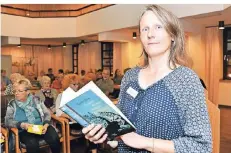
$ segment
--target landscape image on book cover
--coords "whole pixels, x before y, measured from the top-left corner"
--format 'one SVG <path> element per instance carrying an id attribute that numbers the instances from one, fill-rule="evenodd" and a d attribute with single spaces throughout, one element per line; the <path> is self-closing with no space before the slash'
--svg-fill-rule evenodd
<path id="1" fill-rule="evenodd" d="M 68 102 L 60 109 L 63 110 L 63 111 L 83 126 L 86 126 L 90 124 L 100 124 L 106 129 L 108 136 L 108 140 L 112 140 L 116 137 L 133 131 L 136 129 L 124 119 L 118 112 L 105 102 L 97 95 L 91 90 L 88 90 L 79 96 Z"/>

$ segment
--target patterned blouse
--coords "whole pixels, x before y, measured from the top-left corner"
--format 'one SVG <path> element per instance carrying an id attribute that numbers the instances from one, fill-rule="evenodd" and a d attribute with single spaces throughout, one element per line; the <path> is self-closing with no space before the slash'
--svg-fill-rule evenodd
<path id="1" fill-rule="evenodd" d="M 9 84 L 6 88 L 6 89 L 4 93 L 4 95 L 14 95 L 13 89 L 13 85 L 11 84 Z"/>
<path id="2" fill-rule="evenodd" d="M 175 153 L 208 153 L 212 152 L 212 145 L 211 128 L 204 94 L 204 90 L 197 75 L 190 69 L 184 66 L 180 66 L 166 76 L 150 86 L 146 89 L 141 88 L 138 82 L 138 75 L 141 68 L 137 67 L 130 70 L 126 73 L 122 81 L 120 97 L 119 98 L 119 107 L 128 119 L 135 125 L 137 133 L 143 136 L 153 138 L 168 140 L 173 140 Z M 118 153 L 146 153 L 149 151 L 131 148 L 127 146 L 120 140 L 118 148 Z M 131 89 L 137 91 L 137 95 L 132 94 Z"/>

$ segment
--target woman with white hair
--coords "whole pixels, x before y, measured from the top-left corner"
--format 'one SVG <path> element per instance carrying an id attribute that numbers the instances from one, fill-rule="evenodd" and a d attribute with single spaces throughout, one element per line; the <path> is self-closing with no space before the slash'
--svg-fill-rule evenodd
<path id="1" fill-rule="evenodd" d="M 14 94 L 13 91 L 13 84 L 16 82 L 18 82 L 16 81 L 22 78 L 22 75 L 18 73 L 14 73 L 10 75 L 10 79 L 11 83 L 7 86 L 5 91 L 4 94 L 5 95 L 13 95 Z"/>
<path id="2" fill-rule="evenodd" d="M 43 76 L 41 79 L 40 83 L 42 87 L 40 91 L 36 92 L 35 96 L 39 97 L 42 101 L 44 101 L 45 106 L 53 113 L 55 112 L 55 103 L 57 96 L 57 92 L 54 88 L 53 90 L 50 86 L 51 84 L 51 79 L 47 76 Z"/>

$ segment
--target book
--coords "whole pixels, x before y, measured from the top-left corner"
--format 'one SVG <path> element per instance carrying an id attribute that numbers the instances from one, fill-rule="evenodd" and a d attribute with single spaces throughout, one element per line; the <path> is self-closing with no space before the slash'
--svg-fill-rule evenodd
<path id="1" fill-rule="evenodd" d="M 108 140 L 112 140 L 119 136 L 130 132 L 135 131 L 135 127 L 126 117 L 113 103 L 95 84 L 91 81 L 79 90 L 80 91 L 74 92 L 72 89 L 68 88 L 62 93 L 61 103 L 60 105 L 60 109 L 81 125 L 85 127 L 91 124 L 96 124 L 94 125 L 100 124 L 105 128 L 108 135 Z"/>
<path id="2" fill-rule="evenodd" d="M 2 143 L 6 141 L 2 138 L 0 138 L 0 143 Z"/>
<path id="3" fill-rule="evenodd" d="M 42 133 L 43 126 L 41 125 L 31 125 L 33 126 L 29 126 L 27 130 L 27 132 L 41 135 Z"/>

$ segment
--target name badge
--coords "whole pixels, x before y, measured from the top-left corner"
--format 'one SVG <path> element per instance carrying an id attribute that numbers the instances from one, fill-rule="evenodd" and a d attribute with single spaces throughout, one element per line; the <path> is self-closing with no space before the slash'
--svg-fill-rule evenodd
<path id="1" fill-rule="evenodd" d="M 134 98 L 137 96 L 138 92 L 134 89 L 131 87 L 129 87 L 126 92 Z"/>

